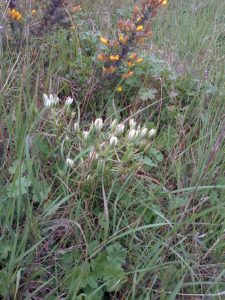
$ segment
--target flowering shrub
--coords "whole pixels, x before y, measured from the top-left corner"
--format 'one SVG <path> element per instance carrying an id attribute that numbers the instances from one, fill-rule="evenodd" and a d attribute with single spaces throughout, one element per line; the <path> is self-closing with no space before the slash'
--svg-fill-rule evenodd
<path id="1" fill-rule="evenodd" d="M 146 0 L 141 2 L 141 6 L 135 5 L 133 10 L 133 14 L 130 19 L 124 21 L 120 19 L 117 25 L 117 38 L 110 40 L 108 38 L 101 36 L 99 41 L 109 49 L 98 55 L 98 60 L 104 62 L 103 70 L 103 74 L 107 76 L 108 78 L 117 77 L 121 80 L 122 79 L 126 79 L 134 75 L 135 66 L 143 62 L 144 58 L 139 56 L 134 50 L 140 45 L 144 43 L 145 39 L 152 36 L 152 33 L 149 22 L 149 19 L 157 14 L 157 10 L 160 6 L 168 4 L 166 0 Z M 122 92 L 123 88 L 120 84 L 116 87 L 118 92 Z"/>

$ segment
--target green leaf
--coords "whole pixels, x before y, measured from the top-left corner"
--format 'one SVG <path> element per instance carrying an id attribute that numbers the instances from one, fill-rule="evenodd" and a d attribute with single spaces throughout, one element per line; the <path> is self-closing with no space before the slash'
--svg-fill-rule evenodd
<path id="1" fill-rule="evenodd" d="M 142 89 L 141 87 L 138 93 L 141 99 L 142 100 L 144 101 L 150 99 L 150 100 L 154 100 L 157 92 L 157 90 L 153 88 L 154 89 L 147 89 L 142 87 Z"/>
<path id="2" fill-rule="evenodd" d="M 39 203 L 47 199 L 48 197 L 49 191 L 50 193 L 51 188 L 47 183 L 46 181 L 38 181 L 33 189 L 33 199 L 35 202 L 39 202 Z"/>
<path id="3" fill-rule="evenodd" d="M 176 197 L 178 198 L 171 199 L 170 202 L 170 210 L 173 210 L 181 207 L 186 205 L 187 201 L 187 199 L 185 198 Z"/>
<path id="4" fill-rule="evenodd" d="M 154 161 L 149 158 L 150 157 L 145 156 L 144 157 L 140 157 L 137 159 L 140 163 L 141 162 L 149 168 L 152 168 L 158 166 L 153 162 Z"/>
<path id="5" fill-rule="evenodd" d="M 104 269 L 103 274 L 103 280 L 106 281 L 107 287 L 107 291 L 116 291 L 120 289 L 122 281 L 126 278 L 125 275 L 123 268 L 121 266 L 117 265 L 108 264 L 106 268 Z"/>
<path id="6" fill-rule="evenodd" d="M 162 162 L 163 160 L 163 156 L 161 152 L 157 149 L 155 148 L 150 148 L 149 153 L 153 155 L 155 159 L 159 162 Z"/>
<path id="7" fill-rule="evenodd" d="M 107 257 L 108 261 L 109 261 L 113 264 L 124 264 L 126 260 L 127 254 L 127 250 L 121 246 L 122 245 L 118 243 L 114 243 L 114 244 L 107 247 L 106 251 L 108 255 Z"/>
<path id="8" fill-rule="evenodd" d="M 26 168 L 24 163 L 18 160 L 16 160 L 16 162 L 15 160 L 10 168 L 9 166 L 9 173 L 11 174 L 15 174 L 19 165 L 21 165 L 21 169 L 20 172 L 23 173 L 26 171 Z"/>
<path id="9" fill-rule="evenodd" d="M 14 182 L 10 184 L 7 188 L 8 193 L 10 197 L 17 197 L 21 195 L 24 195 L 28 193 L 28 190 L 31 185 L 31 181 L 25 177 L 21 177 Z"/>

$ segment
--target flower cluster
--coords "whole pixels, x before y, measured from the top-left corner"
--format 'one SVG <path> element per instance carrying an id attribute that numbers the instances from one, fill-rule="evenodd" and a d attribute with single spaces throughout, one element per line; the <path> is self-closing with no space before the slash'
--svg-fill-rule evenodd
<path id="1" fill-rule="evenodd" d="M 143 62 L 143 58 L 138 56 L 133 50 L 136 46 L 142 44 L 146 38 L 152 36 L 152 32 L 150 26 L 148 22 L 149 18 L 155 16 L 159 7 L 167 4 L 167 0 L 145 0 L 141 2 L 141 6 L 134 5 L 133 13 L 131 19 L 123 20 L 119 20 L 117 26 L 118 31 L 116 39 L 111 40 L 105 37 L 101 36 L 99 41 L 108 48 L 107 53 L 100 53 L 98 56 L 98 60 L 104 63 L 103 68 L 103 74 L 108 76 L 117 73 L 121 73 L 122 79 L 126 79 L 134 74 L 133 68 L 138 64 Z M 120 92 L 122 91 L 122 86 L 119 86 L 117 90 Z M 123 66 L 123 68 L 119 69 L 120 66 Z"/>
<path id="2" fill-rule="evenodd" d="M 152 144 L 152 139 L 156 133 L 156 129 L 148 129 L 147 127 L 137 123 L 134 119 L 130 119 L 129 122 L 117 123 L 117 120 L 113 120 L 108 124 L 104 124 L 102 118 L 98 118 L 90 125 L 89 129 L 82 130 L 77 122 L 74 125 L 74 131 L 76 138 L 67 139 L 76 141 L 76 145 L 80 145 L 78 153 L 84 152 L 88 149 L 86 158 L 88 163 L 88 168 L 90 168 L 90 162 L 95 163 L 99 161 L 110 162 L 114 162 L 122 164 L 133 163 L 133 161 L 148 149 Z M 72 146 L 69 151 L 69 155 L 66 155 L 66 166 L 70 168 L 75 166 L 75 159 L 72 157 L 76 157 L 76 150 L 71 150 Z"/>
<path id="3" fill-rule="evenodd" d="M 20 21 L 22 19 L 22 15 L 19 11 L 14 8 L 13 9 L 9 9 L 8 14 L 8 16 L 11 20 L 19 22 L 17 21 Z"/>

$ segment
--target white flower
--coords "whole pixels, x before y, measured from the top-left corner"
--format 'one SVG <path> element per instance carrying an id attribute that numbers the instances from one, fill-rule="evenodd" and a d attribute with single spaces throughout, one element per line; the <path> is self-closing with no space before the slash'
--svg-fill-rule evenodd
<path id="1" fill-rule="evenodd" d="M 116 136 L 112 136 L 110 139 L 110 146 L 115 147 L 118 143 L 118 138 Z"/>
<path id="2" fill-rule="evenodd" d="M 150 138 L 156 135 L 156 130 L 155 129 L 151 129 L 149 132 L 149 136 Z"/>
<path id="3" fill-rule="evenodd" d="M 143 138 L 147 135 L 148 129 L 145 127 L 144 126 L 141 130 L 140 135 L 141 138 Z"/>
<path id="4" fill-rule="evenodd" d="M 44 105 L 47 107 L 52 107 L 50 106 L 57 105 L 59 103 L 59 99 L 58 96 L 51 94 L 48 96 L 45 94 L 43 94 Z"/>
<path id="5" fill-rule="evenodd" d="M 65 105 L 68 106 L 70 106 L 73 102 L 73 98 L 71 97 L 67 97 L 66 102 L 65 100 Z"/>
<path id="6" fill-rule="evenodd" d="M 74 128 L 75 132 L 79 132 L 79 123 L 77 122 L 74 123 Z"/>
<path id="7" fill-rule="evenodd" d="M 117 125 L 115 129 L 115 135 L 120 135 L 124 132 L 125 126 L 125 125 L 120 123 L 120 124 Z"/>
<path id="8" fill-rule="evenodd" d="M 74 165 L 74 161 L 72 159 L 68 158 L 66 160 L 66 165 L 69 167 L 73 167 Z"/>
<path id="9" fill-rule="evenodd" d="M 89 131 L 85 131 L 84 129 L 83 134 L 83 136 L 85 140 L 87 140 L 89 135 Z"/>
<path id="10" fill-rule="evenodd" d="M 110 126 L 111 130 L 114 130 L 115 129 L 117 124 L 117 120 L 115 119 L 111 122 Z"/>
<path id="11" fill-rule="evenodd" d="M 133 141 L 138 135 L 138 132 L 134 129 L 130 129 L 128 133 L 128 139 L 129 141 Z"/>
<path id="12" fill-rule="evenodd" d="M 130 119 L 129 122 L 130 129 L 135 129 L 137 123 L 133 120 L 135 119 Z"/>
<path id="13" fill-rule="evenodd" d="M 95 128 L 97 132 L 100 132 L 101 131 L 103 126 L 103 122 L 102 118 L 97 118 L 94 123 Z"/>

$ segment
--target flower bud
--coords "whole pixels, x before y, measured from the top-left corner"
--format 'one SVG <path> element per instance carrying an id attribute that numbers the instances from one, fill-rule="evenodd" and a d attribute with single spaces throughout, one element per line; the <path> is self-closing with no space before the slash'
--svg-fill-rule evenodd
<path id="1" fill-rule="evenodd" d="M 94 160 L 98 158 L 99 156 L 97 152 L 93 149 L 92 149 L 89 154 L 89 158 L 92 160 Z"/>
<path id="2" fill-rule="evenodd" d="M 95 128 L 97 132 L 100 132 L 101 131 L 103 126 L 103 122 L 102 118 L 97 118 L 94 123 Z"/>
<path id="3" fill-rule="evenodd" d="M 130 129 L 135 129 L 137 123 L 133 120 L 135 119 L 130 119 L 129 122 Z"/>
<path id="4" fill-rule="evenodd" d="M 79 132 L 79 124 L 80 123 L 76 122 L 74 124 L 74 129 L 76 133 Z"/>
<path id="5" fill-rule="evenodd" d="M 85 140 L 87 140 L 89 135 L 89 131 L 85 131 L 84 129 L 83 134 L 84 141 Z"/>
<path id="6" fill-rule="evenodd" d="M 155 129 L 151 129 L 149 132 L 149 136 L 150 138 L 156 135 L 156 130 Z"/>
<path id="7" fill-rule="evenodd" d="M 140 135 L 141 138 L 143 138 L 147 135 L 148 129 L 145 127 L 144 126 L 141 130 Z"/>
<path id="8" fill-rule="evenodd" d="M 117 120 L 115 119 L 111 122 L 110 126 L 111 130 L 114 130 L 115 129 L 117 124 Z"/>
<path id="9" fill-rule="evenodd" d="M 117 125 L 115 129 L 115 135 L 119 135 L 123 134 L 125 127 L 125 125 L 120 123 L 120 124 Z"/>
<path id="10" fill-rule="evenodd" d="M 68 158 L 66 160 L 66 165 L 69 167 L 73 167 L 74 165 L 74 161 L 72 159 Z"/>
<path id="11" fill-rule="evenodd" d="M 110 139 L 110 146 L 115 147 L 116 146 L 118 142 L 118 138 L 116 136 L 112 136 Z"/>
<path id="12" fill-rule="evenodd" d="M 128 139 L 129 141 L 133 141 L 137 136 L 137 131 L 134 129 L 130 129 L 130 131 L 128 133 Z"/>

